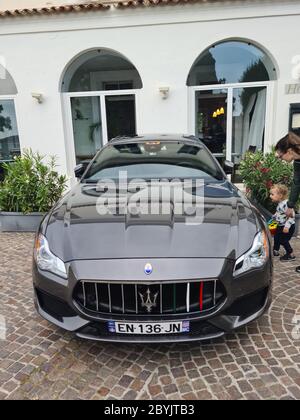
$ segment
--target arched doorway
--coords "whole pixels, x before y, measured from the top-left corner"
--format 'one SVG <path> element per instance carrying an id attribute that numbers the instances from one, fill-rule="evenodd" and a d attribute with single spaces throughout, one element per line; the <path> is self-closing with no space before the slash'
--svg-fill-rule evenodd
<path id="1" fill-rule="evenodd" d="M 15 100 L 17 93 L 17 89 L 14 81 L 9 72 L 0 63 L 0 179 L 4 178 L 3 177 L 2 163 L 13 162 L 14 157 L 20 155 L 20 148 L 19 137 L 15 105 Z"/>
<path id="2" fill-rule="evenodd" d="M 105 49 L 98 49 L 83 53 L 74 60 L 66 69 L 61 84 L 61 90 L 64 97 L 68 120 L 69 134 L 71 138 L 70 147 L 73 151 L 72 164 L 91 159 L 99 149 L 113 137 L 127 135 L 131 136 L 136 134 L 136 97 L 138 89 L 142 89 L 142 82 L 138 72 L 133 64 L 120 54 L 114 51 Z"/>
<path id="3" fill-rule="evenodd" d="M 277 79 L 276 70 L 269 56 L 259 48 L 248 42 L 230 40 L 216 44 L 204 51 L 197 59 L 190 70 L 187 81 L 190 92 L 190 129 L 196 133 L 221 162 L 225 159 L 233 161 L 237 167 L 247 150 L 265 150 L 267 143 L 266 139 L 270 133 L 270 123 L 268 106 L 271 102 L 273 81 Z"/>

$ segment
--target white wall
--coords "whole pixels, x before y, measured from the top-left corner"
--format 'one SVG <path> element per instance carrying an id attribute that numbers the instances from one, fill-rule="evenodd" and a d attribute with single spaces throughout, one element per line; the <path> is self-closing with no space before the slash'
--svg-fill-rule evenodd
<path id="1" fill-rule="evenodd" d="M 275 2 L 264 1 L 259 3 L 242 2 L 184 5 L 132 9 L 126 10 L 113 9 L 105 12 L 61 15 L 49 17 L 31 17 L 0 19 L 0 55 L 4 56 L 10 73 L 16 82 L 18 92 L 16 104 L 21 147 L 31 147 L 47 154 L 55 154 L 59 156 L 62 171 L 66 171 L 67 160 L 65 155 L 63 119 L 59 83 L 63 72 L 69 62 L 82 51 L 97 47 L 109 48 L 117 51 L 128 58 L 136 67 L 142 79 L 143 87 L 139 94 L 137 112 L 138 128 L 139 132 L 188 132 L 188 100 L 186 79 L 191 66 L 199 54 L 213 43 L 226 39 L 249 39 L 266 50 L 274 60 L 279 76 L 275 91 L 275 97 L 273 133 L 274 142 L 287 132 L 289 102 L 300 102 L 300 94 L 287 96 L 284 88 L 286 83 L 296 83 L 292 77 L 292 58 L 300 53 L 300 19 L 300 1 Z M 166 100 L 162 100 L 158 93 L 158 86 L 170 86 L 170 97 Z M 41 105 L 32 99 L 31 92 L 42 92 L 45 96 L 45 102 Z"/>

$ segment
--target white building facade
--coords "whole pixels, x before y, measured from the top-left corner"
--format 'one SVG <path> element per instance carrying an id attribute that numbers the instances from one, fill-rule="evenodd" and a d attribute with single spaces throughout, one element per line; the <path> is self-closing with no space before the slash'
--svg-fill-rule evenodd
<path id="1" fill-rule="evenodd" d="M 237 164 L 248 149 L 269 151 L 272 145 L 289 130 L 289 123 L 296 129 L 300 127 L 299 112 L 291 116 L 290 107 L 296 109 L 300 102 L 300 1 L 199 1 L 176 3 L 167 0 L 162 4 L 150 4 L 149 8 L 141 1 L 84 8 L 37 10 L 0 14 L 0 161 L 9 161 L 24 148 L 30 148 L 43 154 L 57 155 L 60 171 L 72 177 L 76 163 L 91 158 L 99 148 L 114 136 L 141 133 L 177 133 L 196 134 L 206 143 L 217 157 L 230 159 Z"/>

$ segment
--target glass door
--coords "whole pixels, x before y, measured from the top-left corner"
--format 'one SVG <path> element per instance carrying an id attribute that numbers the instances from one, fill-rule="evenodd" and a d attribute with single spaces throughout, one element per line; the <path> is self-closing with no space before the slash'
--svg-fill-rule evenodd
<path id="1" fill-rule="evenodd" d="M 204 90 L 196 91 L 196 134 L 216 157 L 221 163 L 226 159 L 227 139 L 227 119 L 228 93 L 227 89 L 211 89 L 209 90 Z"/>
<path id="2" fill-rule="evenodd" d="M 71 130 L 73 137 L 76 164 L 92 159 L 99 150 L 111 139 L 118 136 L 132 136 L 136 135 L 136 107 L 135 94 L 117 94 L 102 92 L 98 92 L 93 95 L 85 95 L 81 94 L 75 95 L 70 95 L 70 115 L 72 119 L 72 125 Z"/>
<path id="3" fill-rule="evenodd" d="M 0 181 L 4 180 L 4 172 L 2 164 L 12 162 L 16 156 L 18 156 L 21 154 L 20 149 L 19 136 L 17 124 L 16 114 L 15 110 L 14 99 L 4 99 L 0 97 Z"/>
<path id="4" fill-rule="evenodd" d="M 8 99 L 2 100 L 0 97 L 0 162 L 8 162 L 13 161 L 13 158 L 20 155 L 20 150 L 19 137 L 16 116 L 14 101 L 13 99 Z"/>
<path id="5" fill-rule="evenodd" d="M 242 84 L 230 86 L 228 85 L 221 89 L 217 87 L 209 87 L 194 88 L 195 102 L 195 133 L 206 145 L 219 161 L 222 165 L 225 159 L 230 160 L 234 163 L 235 167 L 233 178 L 234 182 L 241 182 L 238 171 L 240 162 L 247 151 L 264 151 L 265 139 L 267 135 L 266 130 L 268 91 L 268 85 L 260 83 L 251 85 Z"/>
<path id="6" fill-rule="evenodd" d="M 239 174 L 239 165 L 243 157 L 247 151 L 264 151 L 266 112 L 267 87 L 249 87 L 233 89 L 232 133 L 231 154 L 231 160 L 234 164 L 235 169 L 233 178 L 234 182 L 243 182 Z"/>
<path id="7" fill-rule="evenodd" d="M 132 136 L 136 135 L 135 102 L 135 95 L 106 95 L 105 98 L 106 118 L 107 126 L 107 136 L 108 140 L 109 140 L 117 136 Z"/>
<path id="8" fill-rule="evenodd" d="M 99 96 L 82 96 L 78 97 L 71 97 L 72 124 L 73 128 L 74 143 L 76 160 L 76 164 L 86 160 L 91 160 L 99 149 L 103 146 L 102 123 L 102 115 L 100 105 L 100 100 Z"/>

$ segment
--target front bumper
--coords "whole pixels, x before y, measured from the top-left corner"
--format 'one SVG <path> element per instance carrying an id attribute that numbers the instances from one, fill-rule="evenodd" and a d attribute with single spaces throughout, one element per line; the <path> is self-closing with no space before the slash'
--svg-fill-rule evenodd
<path id="1" fill-rule="evenodd" d="M 262 269 L 251 271 L 237 278 L 232 278 L 232 264 L 225 260 L 220 261 L 209 261 L 209 266 L 219 271 L 218 279 L 226 291 L 226 298 L 219 307 L 209 313 L 201 314 L 179 314 L 166 317 L 149 317 L 118 315 L 105 315 L 95 317 L 81 311 L 73 300 L 73 290 L 80 279 L 87 279 L 85 272 L 83 277 L 84 267 L 90 266 L 89 262 L 76 262 L 72 264 L 68 281 L 49 273 L 40 271 L 34 263 L 33 268 L 33 278 L 35 294 L 35 305 L 39 314 L 50 322 L 68 331 L 74 332 L 78 337 L 92 340 L 118 342 L 140 342 L 147 343 L 178 342 L 206 340 L 218 338 L 259 318 L 267 309 L 271 301 L 273 263 L 269 260 Z M 190 321 L 190 332 L 186 333 L 162 335 L 140 335 L 112 333 L 108 330 L 108 321 L 145 322 L 164 322 L 173 321 Z M 202 262 L 202 268 L 206 264 Z"/>

